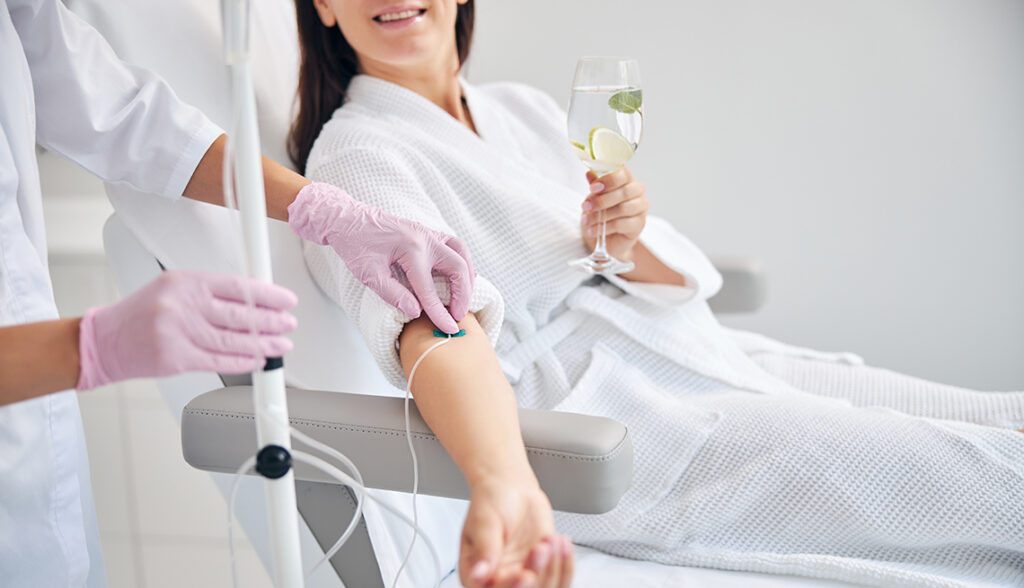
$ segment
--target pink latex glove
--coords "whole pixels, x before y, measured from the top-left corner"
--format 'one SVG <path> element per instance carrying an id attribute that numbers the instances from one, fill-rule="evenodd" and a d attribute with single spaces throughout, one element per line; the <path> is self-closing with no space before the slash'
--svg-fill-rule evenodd
<path id="1" fill-rule="evenodd" d="M 283 335 L 295 329 L 296 319 L 285 310 L 295 306 L 297 300 L 294 294 L 285 288 L 240 277 L 184 271 L 168 271 L 133 294 L 111 305 L 89 309 L 81 320 L 79 335 L 80 367 L 78 390 L 87 390 L 109 383 L 137 377 L 163 377 L 191 371 L 210 371 L 220 373 L 243 373 L 260 369 L 266 357 L 279 357 L 291 350 L 292 342 Z M 254 307 L 252 313 L 246 303 L 245 287 L 250 288 Z M 250 323 L 261 333 L 255 338 L 250 332 Z"/>
<path id="2" fill-rule="evenodd" d="M 290 228 L 300 237 L 321 245 L 330 245 L 357 279 L 412 319 L 418 317 L 422 309 L 438 329 L 448 333 L 456 333 L 459 329 L 455 321 L 463 319 L 468 311 L 475 273 L 467 248 L 458 238 L 431 230 L 417 222 L 393 216 L 379 209 L 357 201 L 341 189 L 329 184 L 313 182 L 303 188 L 288 208 Z M 436 291 L 432 275 L 435 271 L 447 277 L 451 294 L 449 309 L 444 307 Z M 403 271 L 412 289 L 412 293 L 392 273 L 392 265 L 396 265 Z"/>

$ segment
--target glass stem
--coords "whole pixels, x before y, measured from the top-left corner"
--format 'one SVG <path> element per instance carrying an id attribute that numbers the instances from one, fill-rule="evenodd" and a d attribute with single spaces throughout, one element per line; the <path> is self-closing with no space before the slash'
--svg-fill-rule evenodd
<path id="1" fill-rule="evenodd" d="M 606 232 L 605 211 L 603 210 L 598 211 L 599 226 L 600 226 L 595 248 L 591 256 L 592 258 L 601 259 L 608 259 L 610 256 L 607 251 L 606 246 Z"/>

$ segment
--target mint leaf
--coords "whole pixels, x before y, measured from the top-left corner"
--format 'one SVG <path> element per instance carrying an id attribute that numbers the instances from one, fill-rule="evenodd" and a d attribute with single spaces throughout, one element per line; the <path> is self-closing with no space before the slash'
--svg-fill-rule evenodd
<path id="1" fill-rule="evenodd" d="M 642 106 L 642 92 L 639 88 L 635 90 L 627 90 L 621 91 L 611 96 L 608 101 L 608 105 L 616 111 L 628 114 L 633 114 Z"/>

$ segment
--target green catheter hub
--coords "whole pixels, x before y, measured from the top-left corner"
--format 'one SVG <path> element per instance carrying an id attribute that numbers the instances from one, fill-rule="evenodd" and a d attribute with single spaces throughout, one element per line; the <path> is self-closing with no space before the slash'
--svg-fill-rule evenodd
<path id="1" fill-rule="evenodd" d="M 460 329 L 457 333 L 451 334 L 446 333 L 438 329 L 433 329 L 433 336 L 441 338 L 450 337 L 450 338 L 461 337 L 465 335 L 466 333 L 465 329 Z"/>

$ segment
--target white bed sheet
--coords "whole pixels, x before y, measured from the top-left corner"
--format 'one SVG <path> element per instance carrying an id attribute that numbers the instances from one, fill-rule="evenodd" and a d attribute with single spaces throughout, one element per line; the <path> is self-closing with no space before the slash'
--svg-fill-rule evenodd
<path id="1" fill-rule="evenodd" d="M 648 562 L 630 560 L 609 555 L 584 547 L 576 546 L 576 571 L 573 583 L 573 588 L 594 588 L 627 586 L 633 588 L 711 587 L 720 588 L 848 588 L 860 585 L 841 582 L 801 577 L 671 566 Z M 462 588 L 462 584 L 453 573 L 441 583 L 441 588 Z"/>

